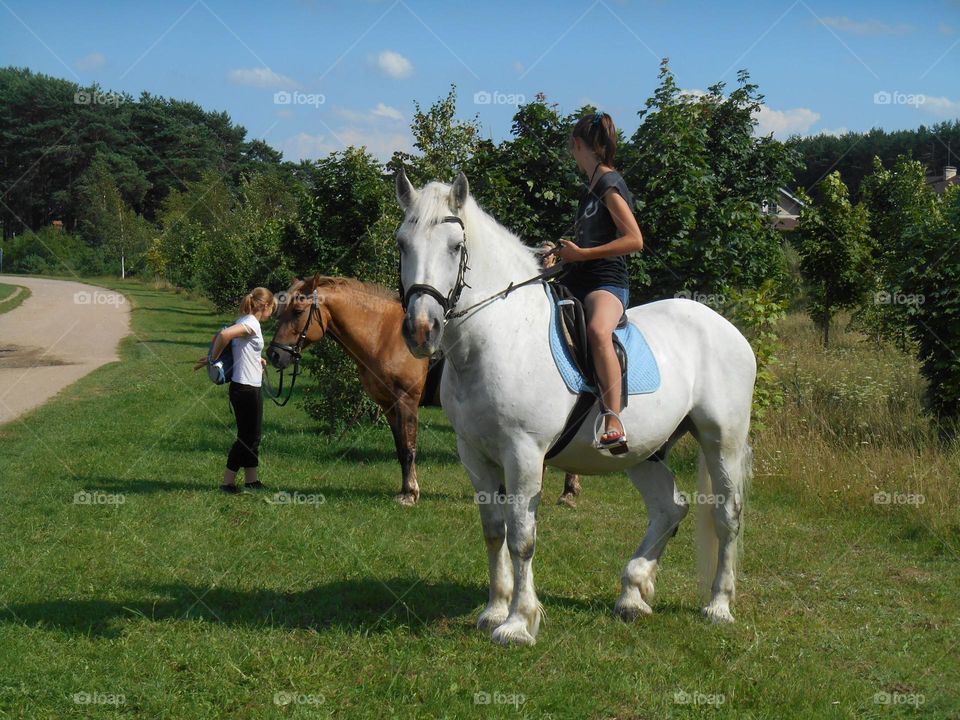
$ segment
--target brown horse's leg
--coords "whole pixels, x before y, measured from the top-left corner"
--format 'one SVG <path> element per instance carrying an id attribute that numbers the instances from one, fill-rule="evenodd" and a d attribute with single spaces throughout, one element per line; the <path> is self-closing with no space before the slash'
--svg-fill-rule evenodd
<path id="1" fill-rule="evenodd" d="M 415 407 L 412 413 L 405 402 L 401 401 L 391 407 L 387 412 L 388 420 L 394 437 L 396 450 L 402 473 L 402 486 L 400 494 L 396 495 L 396 501 L 405 506 L 413 506 L 418 500 L 420 492 L 416 476 L 415 462 L 418 415 Z"/>
<path id="2" fill-rule="evenodd" d="M 576 507 L 576 496 L 580 495 L 581 487 L 578 474 L 567 473 L 565 476 L 564 490 L 557 503 L 561 505 L 566 505 L 570 507 Z"/>

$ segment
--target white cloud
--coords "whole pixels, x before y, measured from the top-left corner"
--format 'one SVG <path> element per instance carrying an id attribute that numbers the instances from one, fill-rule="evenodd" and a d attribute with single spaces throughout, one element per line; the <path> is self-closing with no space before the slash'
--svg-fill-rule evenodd
<path id="1" fill-rule="evenodd" d="M 82 71 L 94 71 L 106 65 L 107 61 L 106 56 L 98 52 L 93 52 L 79 59 L 75 62 L 75 66 Z"/>
<path id="2" fill-rule="evenodd" d="M 784 138 L 793 134 L 805 134 L 821 117 L 819 113 L 806 108 L 798 108 L 786 110 L 775 110 L 763 104 L 753 117 L 759 122 L 754 132 L 760 135 L 767 135 L 772 132 L 776 138 Z"/>
<path id="3" fill-rule="evenodd" d="M 363 146 L 378 159 L 384 162 L 390 159 L 395 150 L 413 152 L 412 139 L 408 133 L 394 132 L 348 126 L 336 129 L 335 133 L 313 135 L 303 132 L 288 138 L 282 142 L 279 149 L 283 151 L 285 158 L 290 160 L 313 159 L 323 157 L 334 151 L 341 151 L 350 145 L 358 147 Z"/>
<path id="4" fill-rule="evenodd" d="M 949 25 L 943 22 L 939 22 L 938 29 L 941 34 L 951 35 L 957 32 L 957 27 Z"/>
<path id="5" fill-rule="evenodd" d="M 513 68 L 515 72 L 522 75 L 526 68 L 525 64 L 519 61 L 515 61 L 513 64 Z"/>
<path id="6" fill-rule="evenodd" d="M 845 16 L 833 16 L 819 18 L 820 23 L 828 27 L 844 32 L 848 32 L 861 35 L 874 35 L 905 34 L 913 31 L 914 27 L 905 23 L 891 25 L 872 19 L 863 21 L 851 19 Z"/>
<path id="7" fill-rule="evenodd" d="M 937 97 L 933 96 L 923 96 L 923 102 L 916 105 L 919 110 L 941 117 L 949 118 L 954 117 L 960 117 L 960 101 L 954 101 L 942 96 Z"/>
<path id="8" fill-rule="evenodd" d="M 381 102 L 372 110 L 372 114 L 376 116 L 394 120 L 403 120 L 403 114 L 397 109 Z"/>
<path id="9" fill-rule="evenodd" d="M 251 68 L 249 69 L 233 69 L 228 74 L 228 79 L 236 84 L 265 88 L 280 88 L 291 89 L 299 87 L 296 81 L 284 75 L 276 73 L 268 68 Z"/>
<path id="10" fill-rule="evenodd" d="M 400 79 L 405 78 L 411 75 L 413 71 L 413 66 L 409 59 L 398 53 L 391 50 L 384 50 L 377 56 L 377 65 L 384 73 L 391 77 Z"/>

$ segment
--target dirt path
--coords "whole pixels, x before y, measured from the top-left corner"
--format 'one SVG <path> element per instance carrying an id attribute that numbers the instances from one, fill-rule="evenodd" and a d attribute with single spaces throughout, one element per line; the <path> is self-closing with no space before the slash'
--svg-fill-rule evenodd
<path id="1" fill-rule="evenodd" d="M 100 366 L 119 359 L 117 349 L 119 341 L 129 333 L 130 305 L 121 293 L 72 281 L 52 280 L 13 275 L 0 275 L 0 282 L 28 287 L 33 294 L 16 309 L 0 315 L 0 426 L 40 405 L 64 388 Z"/>

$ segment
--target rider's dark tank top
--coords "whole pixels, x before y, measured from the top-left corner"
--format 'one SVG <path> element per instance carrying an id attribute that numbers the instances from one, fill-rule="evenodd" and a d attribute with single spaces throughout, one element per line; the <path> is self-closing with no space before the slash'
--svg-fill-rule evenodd
<path id="1" fill-rule="evenodd" d="M 582 194 L 575 221 L 575 243 L 583 249 L 605 244 L 617 238 L 619 231 L 603 199 L 605 193 L 612 190 L 620 192 L 633 212 L 634 203 L 633 198 L 621 175 L 615 170 L 600 175 L 592 190 L 585 188 Z M 601 285 L 610 285 L 627 288 L 629 283 L 625 256 L 616 256 L 572 263 L 560 280 L 567 287 L 587 292 Z"/>

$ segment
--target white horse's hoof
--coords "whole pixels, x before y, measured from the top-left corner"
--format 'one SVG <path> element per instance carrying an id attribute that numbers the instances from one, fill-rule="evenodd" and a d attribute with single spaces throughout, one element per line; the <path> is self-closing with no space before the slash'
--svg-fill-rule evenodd
<path id="1" fill-rule="evenodd" d="M 652 609 L 644 600 L 640 599 L 633 603 L 623 603 L 618 600 L 614 608 L 614 613 L 623 620 L 627 622 L 631 622 L 642 616 L 648 616 L 654 614 Z"/>
<path id="2" fill-rule="evenodd" d="M 492 631 L 505 622 L 508 616 L 508 611 L 505 607 L 503 610 L 486 608 L 479 616 L 476 624 L 478 629 L 488 631 Z"/>
<path id="3" fill-rule="evenodd" d="M 506 646 L 513 645 L 520 645 L 529 646 L 534 645 L 536 641 L 535 637 L 528 632 L 526 625 L 521 619 L 500 624 L 492 633 L 492 639 L 495 643 Z"/>
<path id="4" fill-rule="evenodd" d="M 702 610 L 704 616 L 714 624 L 729 624 L 735 622 L 734 618 L 728 607 L 716 605 L 709 605 Z"/>

